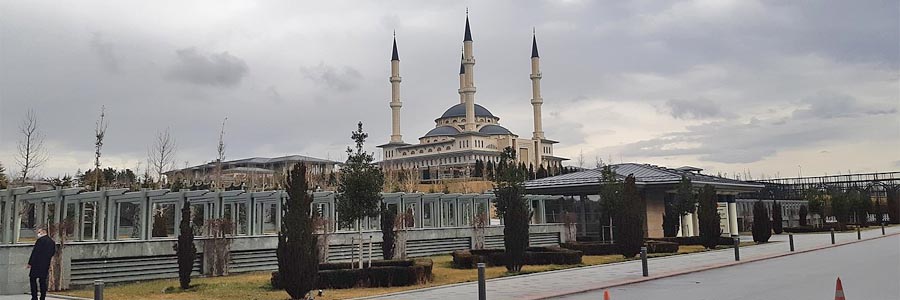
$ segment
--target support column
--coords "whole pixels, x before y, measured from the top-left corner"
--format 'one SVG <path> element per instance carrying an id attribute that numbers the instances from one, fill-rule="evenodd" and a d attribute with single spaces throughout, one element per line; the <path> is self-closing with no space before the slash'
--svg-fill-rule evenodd
<path id="1" fill-rule="evenodd" d="M 734 198 L 734 196 L 728 196 L 727 208 L 729 228 L 730 234 L 735 235 L 739 234 L 738 225 L 737 220 L 736 205 Z"/>
<path id="2" fill-rule="evenodd" d="M 693 225 L 693 213 L 689 213 L 687 214 L 681 218 L 681 226 L 682 236 L 687 236 L 685 237 L 694 236 Z"/>

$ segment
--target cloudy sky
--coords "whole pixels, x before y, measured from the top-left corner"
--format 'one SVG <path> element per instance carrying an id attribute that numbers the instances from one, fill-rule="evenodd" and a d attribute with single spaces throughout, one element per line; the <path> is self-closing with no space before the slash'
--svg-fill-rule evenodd
<path id="1" fill-rule="evenodd" d="M 148 147 L 157 131 L 170 127 L 178 143 L 178 166 L 213 160 L 222 119 L 226 117 L 227 158 L 300 154 L 341 160 L 357 120 L 370 132 L 369 147 L 388 141 L 390 131 L 389 62 L 392 30 L 397 32 L 402 72 L 402 132 L 407 143 L 423 135 L 446 108 L 457 103 L 459 55 L 467 5 L 475 42 L 477 101 L 501 118 L 501 123 L 523 137 L 531 136 L 529 62 L 532 28 L 536 29 L 542 59 L 545 132 L 548 138 L 560 141 L 555 151 L 576 166 L 581 152 L 587 167 L 599 157 L 606 162 L 643 162 L 675 167 L 689 164 L 715 172 L 779 176 L 811 175 L 900 170 L 900 7 L 897 1 L 511 1 L 154 1 L 0 1 L 0 163 L 15 172 L 17 128 L 28 108 L 37 112 L 51 159 L 40 171 L 47 177 L 92 167 L 94 125 L 101 106 L 105 106 L 110 124 L 104 146 L 103 166 L 133 168 L 146 159 Z"/>

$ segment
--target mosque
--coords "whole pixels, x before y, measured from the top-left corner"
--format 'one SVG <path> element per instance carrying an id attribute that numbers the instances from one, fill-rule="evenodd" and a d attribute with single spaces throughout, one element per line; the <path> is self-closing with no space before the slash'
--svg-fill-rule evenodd
<path id="1" fill-rule="evenodd" d="M 476 88 L 474 78 L 475 60 L 473 50 L 473 40 L 467 15 L 463 43 L 463 51 L 459 75 L 459 103 L 451 106 L 439 117 L 435 120 L 435 127 L 417 139 L 418 143 L 405 143 L 401 134 L 400 125 L 402 103 L 400 96 L 400 61 L 395 37 L 393 43 L 390 78 L 392 95 L 390 105 L 392 116 L 392 127 L 390 141 L 378 147 L 383 149 L 382 167 L 391 170 L 414 170 L 422 180 L 435 179 L 464 178 L 472 176 L 476 161 L 497 163 L 504 148 L 511 147 L 516 151 L 516 161 L 537 170 L 541 166 L 547 169 L 559 168 L 566 158 L 554 156 L 553 149 L 558 142 L 546 138 L 542 126 L 541 108 L 543 101 L 541 94 L 540 81 L 542 77 L 540 70 L 540 58 L 535 37 L 533 37 L 530 78 L 532 83 L 533 132 L 531 138 L 523 138 L 499 124 L 500 119 L 483 106 L 475 103 Z"/>

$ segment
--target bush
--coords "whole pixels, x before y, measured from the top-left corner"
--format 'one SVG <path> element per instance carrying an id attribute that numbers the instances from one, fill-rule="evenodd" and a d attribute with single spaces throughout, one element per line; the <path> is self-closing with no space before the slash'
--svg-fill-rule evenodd
<path id="1" fill-rule="evenodd" d="M 803 204 L 800 206 L 799 213 L 799 224 L 800 226 L 804 226 L 808 225 L 807 222 L 808 210 L 807 205 Z"/>
<path id="2" fill-rule="evenodd" d="M 597 242 L 569 242 L 560 244 L 562 248 L 580 251 L 585 255 L 608 255 L 619 254 L 619 250 L 618 245 L 609 243 Z"/>
<path id="3" fill-rule="evenodd" d="M 679 243 L 660 241 L 646 241 L 646 245 L 648 253 L 677 253 L 679 249 Z"/>
<path id="4" fill-rule="evenodd" d="M 759 243 L 767 243 L 772 234 L 772 228 L 771 220 L 769 220 L 769 214 L 763 202 L 758 200 L 754 203 L 753 210 L 753 220 L 752 229 L 753 241 Z"/>
<path id="5" fill-rule="evenodd" d="M 680 245 L 704 245 L 702 240 L 697 236 L 693 236 L 689 237 L 678 237 L 656 238 L 650 239 L 648 240 L 663 241 L 678 243 Z M 728 246 L 733 245 L 733 239 L 729 237 L 725 237 L 719 236 L 716 242 L 717 245 L 724 245 Z"/>
<path id="6" fill-rule="evenodd" d="M 319 265 L 318 278 L 316 286 L 322 289 L 338 289 L 358 287 L 380 287 L 405 286 L 426 283 L 432 279 L 433 262 L 429 259 L 417 259 L 413 260 L 388 260 L 372 261 L 372 268 L 354 269 L 350 262 L 338 263 L 324 263 Z M 281 288 L 281 280 L 279 272 L 273 272 L 270 280 L 273 288 Z"/>
<path id="7" fill-rule="evenodd" d="M 842 229 L 840 225 L 832 223 L 827 223 L 820 227 L 809 226 L 785 227 L 783 230 L 788 233 L 807 233 L 826 232 L 830 232 L 832 228 L 836 231 L 841 231 Z"/>
<path id="8" fill-rule="evenodd" d="M 524 254 L 524 263 L 527 265 L 543 265 L 554 264 L 569 265 L 582 263 L 583 252 L 557 247 L 530 247 Z M 497 266 L 506 265 L 507 254 L 502 249 L 487 249 L 483 250 L 458 250 L 451 253 L 453 260 L 453 267 L 466 269 L 475 268 L 478 263 L 484 263 L 489 266 Z"/>

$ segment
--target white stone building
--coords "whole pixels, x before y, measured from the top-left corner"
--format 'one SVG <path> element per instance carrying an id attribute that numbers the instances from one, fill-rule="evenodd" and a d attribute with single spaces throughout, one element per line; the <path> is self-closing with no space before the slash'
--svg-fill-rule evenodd
<path id="1" fill-rule="evenodd" d="M 484 162 L 497 162 L 503 150 L 507 147 L 511 147 L 516 151 L 517 161 L 531 167 L 535 170 L 543 166 L 547 169 L 559 167 L 565 158 L 554 156 L 553 149 L 557 142 L 546 138 L 541 124 L 541 107 L 543 103 L 540 86 L 541 73 L 536 38 L 533 38 L 530 78 L 532 82 L 533 131 L 531 137 L 521 137 L 499 124 L 500 119 L 483 106 L 475 103 L 476 90 L 474 76 L 475 60 L 473 50 L 473 41 L 467 16 L 463 44 L 463 52 L 459 77 L 459 103 L 453 105 L 435 120 L 435 128 L 418 138 L 418 143 L 405 143 L 401 135 L 400 124 L 402 103 L 400 97 L 400 62 L 397 47 L 396 38 L 394 39 L 391 63 L 391 73 L 392 97 L 390 103 L 392 114 L 392 134 L 389 142 L 379 146 L 383 151 L 382 166 L 386 169 L 394 169 L 415 170 L 421 179 L 465 178 L 471 175 L 477 160 Z"/>

